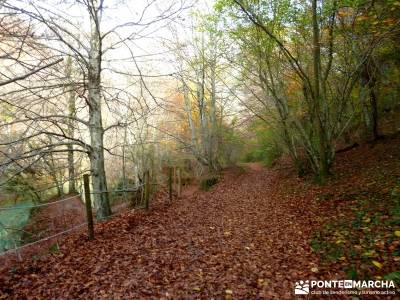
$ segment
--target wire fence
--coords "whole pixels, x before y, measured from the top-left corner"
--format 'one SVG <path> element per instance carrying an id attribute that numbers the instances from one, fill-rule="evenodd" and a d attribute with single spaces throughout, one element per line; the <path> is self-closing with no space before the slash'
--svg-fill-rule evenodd
<path id="1" fill-rule="evenodd" d="M 16 206 L 4 207 L 0 207 L 0 211 L 10 210 L 21 209 L 29 209 L 43 207 L 48 206 L 67 201 L 71 199 L 75 199 L 77 196 L 78 195 L 74 195 L 63 199 L 50 202 L 46 203 L 39 204 L 30 206 Z"/>
<path id="2" fill-rule="evenodd" d="M 66 230 L 57 233 L 52 235 L 30 243 L 19 246 L 15 243 L 15 247 L 14 248 L 1 253 L 0 252 L 0 257 L 5 256 L 7 256 L 13 253 L 15 254 L 17 258 L 21 261 L 22 260 L 22 256 L 21 251 L 24 249 L 44 242 L 53 240 L 58 237 L 76 230 L 83 227 L 87 225 L 87 222 L 85 222 L 80 224 Z M 57 248 L 58 246 L 58 240 L 57 242 Z"/>
<path id="3" fill-rule="evenodd" d="M 107 218 L 113 217 L 133 208 L 140 208 L 149 209 L 149 198 L 154 188 L 159 183 L 150 181 L 149 171 L 144 173 L 144 181 L 132 186 L 128 186 L 111 190 L 96 191 L 91 189 L 89 185 L 89 174 L 79 178 L 80 184 L 80 192 L 71 195 L 58 196 L 48 199 L 40 199 L 39 204 L 32 201 L 26 201 L 21 204 L 16 202 L 12 205 L 0 206 L 0 262 L 16 260 L 20 261 L 24 258 L 29 258 L 41 252 L 51 251 L 59 249 L 59 238 L 78 230 L 82 230 L 87 225 L 89 240 L 94 234 L 93 225 L 97 209 L 92 209 L 92 201 L 96 205 L 94 198 L 100 194 L 108 193 L 112 212 Z M 173 182 L 172 171 L 169 170 L 168 184 L 169 188 L 169 199 L 172 200 L 172 186 Z M 178 191 L 180 195 L 180 172 L 178 172 Z M 98 215 L 96 221 L 103 221 Z M 174 186 L 176 176 L 174 172 Z"/>
<path id="4" fill-rule="evenodd" d="M 26 201 L 22 204 L 15 203 L 14 205 L 0 206 L 0 259 L 8 259 L 13 258 L 20 261 L 25 257 L 31 257 L 38 254 L 41 250 L 47 250 L 53 247 L 58 250 L 59 244 L 59 238 L 83 228 L 88 224 L 88 213 L 85 207 L 85 194 L 83 190 L 78 194 L 68 195 L 42 203 L 35 203 L 32 201 Z M 105 191 L 93 191 L 89 187 L 87 196 L 91 199 L 91 204 L 95 195 L 99 194 L 108 193 L 113 214 L 110 216 L 112 217 L 136 206 L 142 206 L 145 183 L 133 186 Z M 95 215 L 95 209 L 93 209 L 93 215 Z"/>
<path id="5" fill-rule="evenodd" d="M 58 237 L 72 231 L 85 225 L 86 219 L 83 207 L 83 203 L 79 194 L 74 194 L 55 201 L 30 205 L 25 204 L 13 206 L 0 207 L 0 243 L 1 249 L 0 257 L 5 257 L 14 252 L 16 256 L 21 261 L 21 257 L 26 249 L 30 248 L 36 252 L 33 246 L 37 245 L 46 241 L 53 241 Z"/>

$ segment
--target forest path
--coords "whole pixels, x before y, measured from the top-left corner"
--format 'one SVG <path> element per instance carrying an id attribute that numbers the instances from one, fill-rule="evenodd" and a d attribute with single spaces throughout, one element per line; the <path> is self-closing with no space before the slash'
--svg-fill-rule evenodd
<path id="1" fill-rule="evenodd" d="M 247 169 L 251 170 L 252 171 L 261 172 L 264 168 L 261 163 L 257 162 L 253 162 L 249 163 L 244 163 L 243 166 Z"/>
<path id="2" fill-rule="evenodd" d="M 171 205 L 157 204 L 149 214 L 132 212 L 96 226 L 96 239 L 88 242 L 83 234 L 68 238 L 59 253 L 27 265 L 14 273 L 0 278 L 0 296 L 2 291 L 11 297 L 36 296 L 40 298 L 90 298 L 169 299 L 220 298 L 249 299 L 261 298 L 292 299 L 296 280 L 309 279 L 319 262 L 308 245 L 313 215 L 309 209 L 300 210 L 299 204 L 279 195 L 279 177 L 275 172 L 258 167 L 248 167 L 246 172 L 227 171 L 221 181 L 208 192 L 197 192 L 189 197 L 174 201 Z"/>

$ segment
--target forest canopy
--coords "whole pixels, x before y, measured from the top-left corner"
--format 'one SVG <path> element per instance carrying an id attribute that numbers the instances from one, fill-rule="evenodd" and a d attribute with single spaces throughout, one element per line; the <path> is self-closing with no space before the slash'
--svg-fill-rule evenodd
<path id="1" fill-rule="evenodd" d="M 324 183 L 331 172 L 337 151 L 367 141 L 379 139 L 398 130 L 399 38 L 400 1 L 335 0 L 323 1 L 262 1 L 222 0 L 200 3 L 180 0 L 144 2 L 134 8 L 129 2 L 79 1 L 65 1 L 59 6 L 51 1 L 3 1 L 1 5 L 0 33 L 1 91 L 1 188 L 12 193 L 28 192 L 40 200 L 39 186 L 54 185 L 59 195 L 76 191 L 80 174 L 90 171 L 98 217 L 107 217 L 111 212 L 107 190 L 111 187 L 126 187 L 130 184 L 140 184 L 148 170 L 155 179 L 167 165 L 183 166 L 187 177 L 200 177 L 241 161 L 260 160 L 271 166 L 280 157 L 289 157 L 300 175 L 313 174 L 319 183 Z M 118 16 L 114 13 L 126 10 Z"/>

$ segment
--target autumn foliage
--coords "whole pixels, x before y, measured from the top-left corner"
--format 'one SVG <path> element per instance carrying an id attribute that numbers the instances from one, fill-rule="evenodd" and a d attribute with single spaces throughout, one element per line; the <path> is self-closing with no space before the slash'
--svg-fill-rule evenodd
<path id="1" fill-rule="evenodd" d="M 1 297 L 19 299 L 28 297 L 49 298 L 160 298 L 164 299 L 213 297 L 241 299 L 267 298 L 292 299 L 294 282 L 301 278 L 318 279 L 349 278 L 351 268 L 355 269 L 359 278 L 381 278 L 397 270 L 400 240 L 395 231 L 398 226 L 398 215 L 390 205 L 399 175 L 399 138 L 372 145 L 366 145 L 340 154 L 334 169 L 337 175 L 324 187 L 315 186 L 311 181 L 296 179 L 291 168 L 281 169 L 285 164 L 284 158 L 277 169 L 265 169 L 257 164 L 249 164 L 244 167 L 225 170 L 221 181 L 208 192 L 196 192 L 168 206 L 165 203 L 167 194 L 160 192 L 151 213 L 132 211 L 96 226 L 96 240 L 88 241 L 84 232 L 69 237 L 57 253 L 1 271 L 0 285 Z M 363 212 L 359 229 L 352 225 L 358 212 Z M 341 255 L 335 255 L 331 248 L 331 244 L 342 249 Z"/>

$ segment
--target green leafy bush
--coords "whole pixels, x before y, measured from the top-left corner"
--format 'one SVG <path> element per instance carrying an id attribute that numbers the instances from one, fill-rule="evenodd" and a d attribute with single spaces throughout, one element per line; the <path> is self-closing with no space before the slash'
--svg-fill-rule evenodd
<path id="1" fill-rule="evenodd" d="M 258 121 L 256 121 L 251 125 L 251 129 L 254 135 L 250 142 L 251 144 L 246 153 L 244 157 L 244 162 L 261 162 L 267 166 L 272 166 L 275 162 L 282 154 L 283 150 L 281 146 L 278 144 L 276 134 L 273 130 L 266 127 L 265 124 Z"/>

